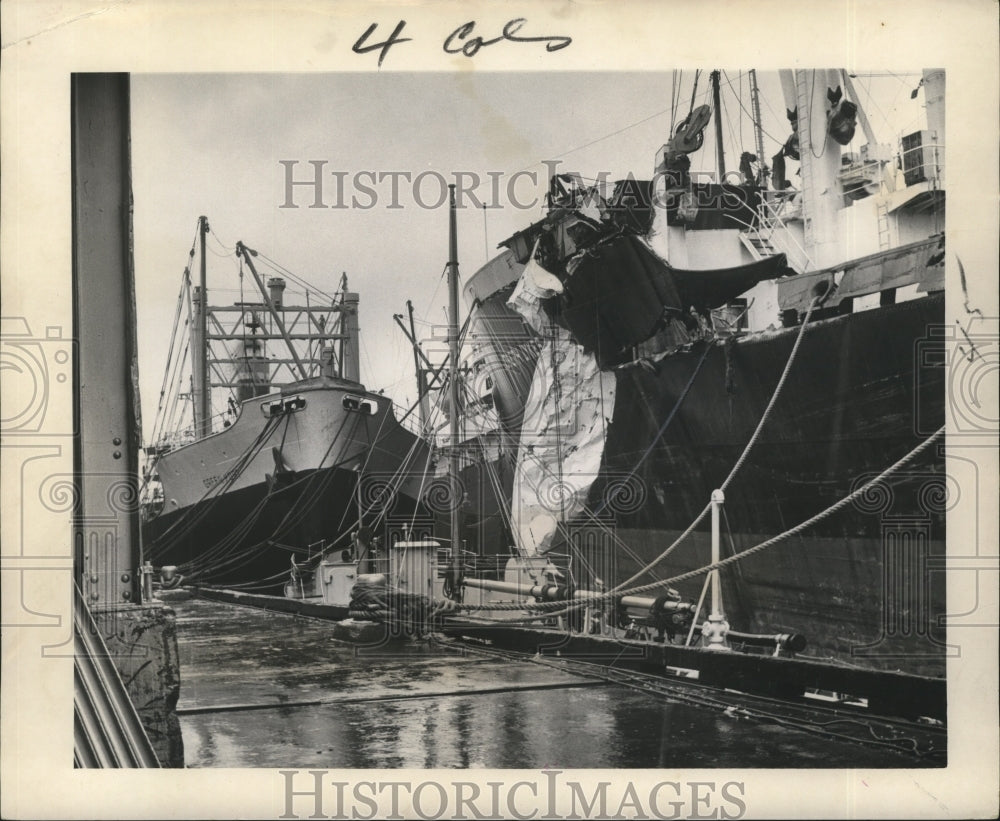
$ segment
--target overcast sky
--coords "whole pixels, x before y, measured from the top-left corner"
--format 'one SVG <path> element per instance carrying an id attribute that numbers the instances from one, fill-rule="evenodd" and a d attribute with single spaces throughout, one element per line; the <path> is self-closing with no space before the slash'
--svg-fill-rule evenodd
<path id="1" fill-rule="evenodd" d="M 333 291 L 343 271 L 361 299 L 362 379 L 370 389 L 384 389 L 401 404 L 415 398 L 412 353 L 392 319 L 412 298 L 418 319 L 435 323 L 445 322 L 446 291 L 441 275 L 447 256 L 447 207 L 423 208 L 415 201 L 412 184 L 399 177 L 398 208 L 392 208 L 390 177 L 374 185 L 379 199 L 372 208 L 313 208 L 312 190 L 298 186 L 293 193 L 297 209 L 285 209 L 285 160 L 297 161 L 295 179 L 311 179 L 310 160 L 325 160 L 323 204 L 337 205 L 335 172 L 345 172 L 344 201 L 368 205 L 370 198 L 350 183 L 357 172 L 435 172 L 443 177 L 466 171 L 483 179 L 479 200 L 492 200 L 490 173 L 499 180 L 502 209 L 483 210 L 470 207 L 458 213 L 459 259 L 463 282 L 480 267 L 502 239 L 541 216 L 541 207 L 519 208 L 508 200 L 506 189 L 516 171 L 535 172 L 516 179 L 515 197 L 525 206 L 545 193 L 548 173 L 541 160 L 561 160 L 560 168 L 587 175 L 651 177 L 656 151 L 670 136 L 672 73 L 487 73 L 471 71 L 447 73 L 132 75 L 132 153 L 140 373 L 145 429 L 152 430 L 176 298 L 199 214 L 208 216 L 211 228 L 208 284 L 214 305 L 239 299 L 236 258 L 225 250 L 241 240 L 323 290 Z M 920 74 L 897 74 L 858 78 L 859 93 L 875 100 L 868 113 L 880 138 L 893 144 L 898 134 L 922 127 L 923 96 L 909 100 Z M 723 109 L 732 125 L 724 127 L 728 168 L 736 169 L 741 147 L 755 151 L 752 126 L 740 107 L 751 109 L 746 72 L 730 69 L 723 78 Z M 758 73 L 767 156 L 790 134 L 776 73 Z M 693 168 L 715 168 L 714 136 L 710 125 L 703 148 L 693 157 Z M 677 119 L 690 109 L 694 71 L 684 71 Z M 440 198 L 436 176 L 425 177 L 418 193 L 426 206 Z M 710 81 L 704 72 L 699 79 L 697 103 L 707 102 Z"/>

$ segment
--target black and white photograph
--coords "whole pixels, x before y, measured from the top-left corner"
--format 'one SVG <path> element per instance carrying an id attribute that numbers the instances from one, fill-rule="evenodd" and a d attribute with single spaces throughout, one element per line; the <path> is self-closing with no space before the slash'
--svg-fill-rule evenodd
<path id="1" fill-rule="evenodd" d="M 990 2 L 957 3 L 947 21 L 931 4 L 857 4 L 594 3 L 14 3 L 4 4 L 3 89 L 3 817 L 17 818 L 516 818 L 995 817 L 997 808 L 997 453 L 1000 314 L 997 303 L 997 12 Z"/>

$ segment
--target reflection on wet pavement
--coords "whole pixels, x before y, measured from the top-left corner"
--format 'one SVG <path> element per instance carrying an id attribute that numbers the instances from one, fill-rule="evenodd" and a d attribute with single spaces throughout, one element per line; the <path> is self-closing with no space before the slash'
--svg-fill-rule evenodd
<path id="1" fill-rule="evenodd" d="M 799 731 L 752 721 L 583 678 L 544 666 L 463 654 L 460 648 L 436 642 L 399 642 L 377 646 L 354 646 L 334 639 L 330 623 L 204 600 L 178 598 L 169 602 L 177 612 L 182 682 L 179 709 L 188 767 L 464 768 L 869 767 L 907 766 L 907 756 L 817 737 Z"/>

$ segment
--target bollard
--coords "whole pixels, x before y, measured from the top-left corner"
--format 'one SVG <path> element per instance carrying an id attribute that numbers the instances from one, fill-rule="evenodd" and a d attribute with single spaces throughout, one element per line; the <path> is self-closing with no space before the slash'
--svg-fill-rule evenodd
<path id="1" fill-rule="evenodd" d="M 718 568 L 711 570 L 711 610 L 707 622 L 702 628 L 703 643 L 706 649 L 718 651 L 730 651 L 727 641 L 729 625 L 725 618 L 722 599 L 721 582 Z M 711 497 L 712 535 L 711 552 L 711 563 L 715 564 L 721 560 L 720 528 L 720 515 L 724 497 L 723 490 L 715 489 Z"/>
<path id="2" fill-rule="evenodd" d="M 142 598 L 143 602 L 149 602 L 153 600 L 153 576 L 154 570 L 152 564 L 146 560 L 140 569 L 142 580 Z"/>

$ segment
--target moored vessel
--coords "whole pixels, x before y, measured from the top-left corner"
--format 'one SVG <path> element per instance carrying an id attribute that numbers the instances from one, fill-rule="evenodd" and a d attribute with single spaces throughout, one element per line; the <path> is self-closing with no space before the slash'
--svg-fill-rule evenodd
<path id="1" fill-rule="evenodd" d="M 413 504 L 404 478 L 426 453 L 423 443 L 386 396 L 367 390 L 360 380 L 358 294 L 348 290 L 345 276 L 336 295 L 323 294 L 295 277 L 305 292 L 303 305 L 287 301 L 283 276 L 271 276 L 265 284 L 254 263 L 264 261 L 280 274 L 295 276 L 239 242 L 235 247 L 240 266 L 241 300 L 230 305 L 209 306 L 205 272 L 205 243 L 210 227 L 203 216 L 197 226 L 201 248 L 200 285 L 192 285 L 190 267 L 185 268 L 157 421 L 146 453 L 152 458 L 146 470 L 143 537 L 146 557 L 156 567 L 168 567 L 168 581 L 278 592 L 291 582 L 304 594 L 299 567 L 355 548 L 358 532 L 365 533 L 382 521 L 388 509 L 409 510 Z M 184 391 L 185 361 L 190 350 L 191 391 Z M 245 277 L 259 298 L 248 300 L 242 290 Z"/>
<path id="2" fill-rule="evenodd" d="M 719 610 L 734 632 L 805 635 L 810 656 L 863 667 L 944 676 L 945 522 L 950 492 L 944 466 L 946 320 L 944 294 L 944 72 L 925 69 L 920 78 L 928 127 L 902 136 L 894 148 L 876 139 L 851 75 L 838 69 L 779 72 L 790 134 L 767 164 L 759 129 L 756 155 L 744 151 L 737 176 L 727 175 L 721 139 L 716 144 L 714 176 L 691 170 L 709 121 L 721 136 L 720 72 L 712 73 L 713 105 L 691 106 L 657 154 L 651 177 L 592 186 L 575 174 L 553 177 L 546 216 L 501 243 L 503 248 L 465 287 L 473 310 L 464 344 L 464 425 L 458 468 L 468 515 L 461 533 L 465 550 L 555 566 L 571 588 L 598 591 L 608 602 L 625 593 L 673 589 L 691 602 L 704 598 L 708 578 L 718 577 Z M 713 555 L 708 514 L 715 491 L 721 491 L 720 554 Z M 753 75 L 751 109 L 759 109 Z"/>

